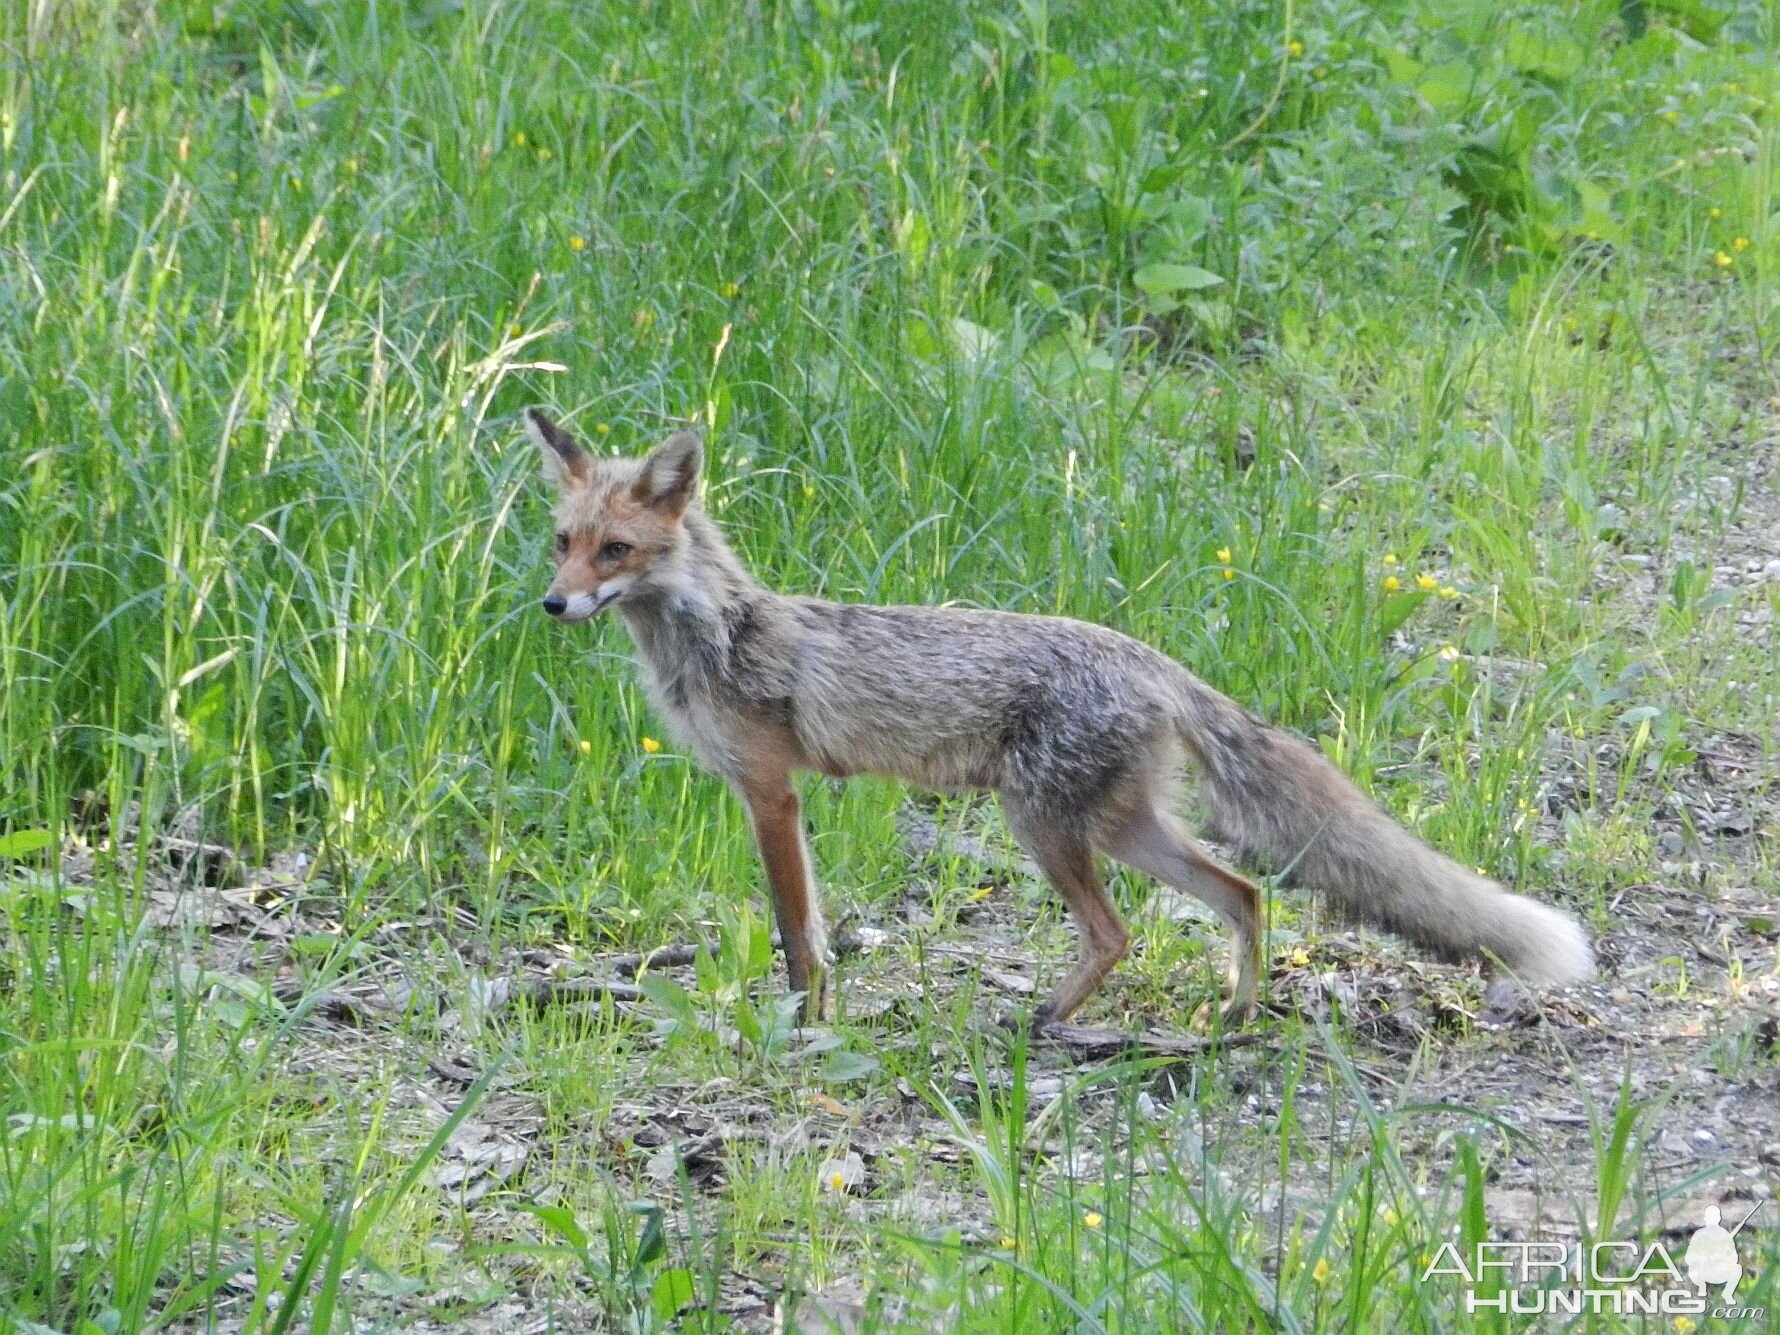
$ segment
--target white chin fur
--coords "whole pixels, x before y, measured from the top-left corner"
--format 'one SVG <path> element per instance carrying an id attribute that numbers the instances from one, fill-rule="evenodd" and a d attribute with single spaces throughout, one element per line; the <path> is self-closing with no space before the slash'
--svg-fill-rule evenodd
<path id="1" fill-rule="evenodd" d="M 628 584 L 623 585 L 608 583 L 597 594 L 579 593 L 571 595 L 564 611 L 559 615 L 558 620 L 564 623 L 577 623 L 589 619 L 614 603 L 621 596 Z"/>

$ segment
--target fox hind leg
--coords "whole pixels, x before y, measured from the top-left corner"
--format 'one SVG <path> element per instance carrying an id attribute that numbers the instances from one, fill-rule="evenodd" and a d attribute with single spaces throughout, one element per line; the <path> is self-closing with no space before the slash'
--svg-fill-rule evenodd
<path id="1" fill-rule="evenodd" d="M 1257 886 L 1222 865 L 1189 834 L 1178 819 L 1160 807 L 1152 795 L 1124 813 L 1101 832 L 1096 844 L 1108 855 L 1208 904 L 1228 925 L 1232 935 L 1227 976 L 1229 999 L 1223 1015 L 1227 1026 L 1242 1023 L 1253 1017 L 1258 978 L 1261 967 L 1261 900 Z"/>
<path id="2" fill-rule="evenodd" d="M 1130 936 L 1106 890 L 1095 863 L 1092 844 L 1083 833 L 1049 819 L 1002 794 L 1002 804 L 1011 831 L 1067 903 L 1082 938 L 1077 963 L 1033 1014 L 1032 1025 L 1035 1032 L 1054 1022 L 1065 1020 L 1098 986 L 1125 953 Z"/>

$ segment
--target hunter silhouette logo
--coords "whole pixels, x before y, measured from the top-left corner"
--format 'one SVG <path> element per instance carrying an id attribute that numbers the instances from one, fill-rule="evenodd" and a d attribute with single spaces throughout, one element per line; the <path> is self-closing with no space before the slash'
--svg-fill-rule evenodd
<path id="1" fill-rule="evenodd" d="M 1717 1205 L 1708 1206 L 1703 1213 L 1704 1225 L 1694 1232 L 1684 1257 L 1689 1280 L 1698 1286 L 1702 1298 L 1709 1286 L 1723 1284 L 1722 1299 L 1725 1304 L 1731 1304 L 1743 1273 L 1735 1245 L 1736 1236 L 1765 1202 L 1758 1202 L 1735 1228 L 1727 1231 L 1721 1224 L 1722 1213 Z"/>
<path id="2" fill-rule="evenodd" d="M 1523 1316 L 1593 1313 L 1685 1315 L 1760 1321 L 1768 1315 L 1763 1307 L 1737 1307 L 1734 1296 L 1745 1275 L 1736 1248 L 1736 1237 L 1761 1209 L 1766 1202 L 1757 1202 L 1732 1229 L 1724 1228 L 1722 1211 L 1716 1204 L 1705 1208 L 1679 1265 L 1663 1241 L 1598 1240 L 1592 1243 L 1549 1241 L 1478 1241 L 1467 1258 L 1454 1242 L 1443 1243 L 1424 1267 L 1422 1283 L 1443 1275 L 1459 1281 L 1462 1306 L 1468 1314 L 1483 1310 Z M 1722 1285 L 1719 1299 L 1708 1298 L 1708 1289 Z"/>

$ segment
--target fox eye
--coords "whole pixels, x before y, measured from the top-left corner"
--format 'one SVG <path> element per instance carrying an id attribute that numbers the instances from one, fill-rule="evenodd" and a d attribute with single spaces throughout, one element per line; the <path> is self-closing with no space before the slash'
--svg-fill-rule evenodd
<path id="1" fill-rule="evenodd" d="M 611 560 L 620 560 L 633 550 L 630 544 L 620 541 L 612 541 L 603 545 L 601 552 L 602 557 Z"/>
<path id="2" fill-rule="evenodd" d="M 554 545 L 554 549 L 557 554 L 566 554 L 569 547 L 569 535 L 565 532 L 559 532 L 555 534 Z"/>

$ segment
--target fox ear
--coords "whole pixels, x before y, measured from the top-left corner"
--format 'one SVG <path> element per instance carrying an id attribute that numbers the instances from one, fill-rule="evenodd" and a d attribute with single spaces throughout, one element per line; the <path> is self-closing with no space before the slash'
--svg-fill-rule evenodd
<path id="1" fill-rule="evenodd" d="M 702 466 L 702 442 L 698 431 L 686 430 L 674 434 L 657 446 L 642 462 L 642 470 L 634 489 L 637 500 L 676 518 L 684 512 L 693 498 Z"/>
<path id="2" fill-rule="evenodd" d="M 592 458 L 570 435 L 555 424 L 540 409 L 530 408 L 525 411 L 524 418 L 527 434 L 538 447 L 542 456 L 545 475 L 566 491 L 585 482 L 592 472 Z"/>

